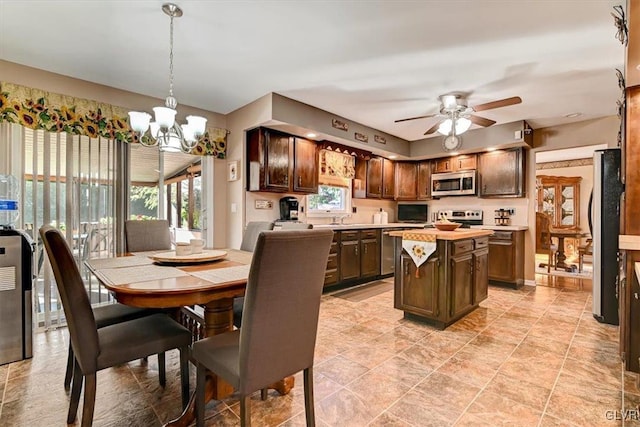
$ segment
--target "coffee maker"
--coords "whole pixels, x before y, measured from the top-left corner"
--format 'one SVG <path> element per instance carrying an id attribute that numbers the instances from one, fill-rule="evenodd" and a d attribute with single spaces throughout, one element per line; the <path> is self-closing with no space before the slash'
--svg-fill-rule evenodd
<path id="1" fill-rule="evenodd" d="M 298 220 L 298 208 L 299 204 L 297 198 L 292 196 L 288 196 L 280 199 L 280 220 L 289 221 Z"/>

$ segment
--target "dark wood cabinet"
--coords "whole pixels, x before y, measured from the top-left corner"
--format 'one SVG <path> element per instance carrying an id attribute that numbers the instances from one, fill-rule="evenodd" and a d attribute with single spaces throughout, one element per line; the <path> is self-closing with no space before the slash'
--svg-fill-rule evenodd
<path id="1" fill-rule="evenodd" d="M 430 258 L 417 269 L 414 262 L 408 254 L 402 252 L 400 259 L 402 276 L 395 280 L 399 280 L 394 297 L 394 307 L 419 315 L 427 317 L 436 318 L 440 317 L 439 297 L 438 292 L 440 280 L 439 275 L 440 258 L 437 256 Z"/>
<path id="2" fill-rule="evenodd" d="M 294 146 L 293 150 L 294 154 L 293 167 L 293 191 L 305 193 L 318 193 L 318 152 L 315 142 L 301 138 L 296 137 L 293 142 Z"/>
<path id="3" fill-rule="evenodd" d="M 393 199 L 395 196 L 395 172 L 394 162 L 385 158 L 379 157 L 375 157 L 367 161 L 366 186 L 366 198 L 386 198 Z"/>
<path id="4" fill-rule="evenodd" d="M 339 246 L 337 252 L 339 282 L 349 282 L 372 278 L 380 275 L 380 257 L 381 253 L 380 240 L 380 229 L 366 229 L 364 230 L 348 230 L 335 232 L 338 236 Z M 331 284 L 337 284 L 337 282 Z"/>
<path id="5" fill-rule="evenodd" d="M 400 237 L 396 237 L 396 272 L 394 284 L 394 307 L 405 311 L 405 318 L 414 316 L 443 328 L 453 323 L 474 309 L 487 297 L 488 285 L 488 237 L 452 241 L 438 240 L 436 251 L 417 269 L 411 257 L 399 245 Z"/>
<path id="6" fill-rule="evenodd" d="M 517 288 L 524 286 L 524 231 L 496 231 L 489 237 L 488 268 L 488 277 L 490 283 L 500 285 L 508 285 Z"/>
<path id="7" fill-rule="evenodd" d="M 523 148 L 515 148 L 506 150 L 499 150 L 483 153 L 479 155 L 478 164 L 478 193 L 480 197 L 524 197 L 526 193 L 525 155 Z"/>
<path id="8" fill-rule="evenodd" d="M 247 186 L 248 191 L 283 192 L 289 192 L 306 194 L 317 193 L 318 181 L 318 157 L 316 144 L 312 141 L 264 128 L 259 128 L 247 132 L 247 156 L 248 162 L 246 170 Z"/>
<path id="9" fill-rule="evenodd" d="M 417 196 L 417 200 L 426 200 L 431 199 L 431 161 L 423 161 L 418 163 Z"/>
<path id="10" fill-rule="evenodd" d="M 468 170 L 475 170 L 477 167 L 477 158 L 476 154 L 453 156 L 434 160 L 433 173 L 441 173 Z"/>
<path id="11" fill-rule="evenodd" d="M 485 239 L 483 248 L 479 246 L 480 241 L 476 239 L 476 249 L 473 255 L 474 275 L 474 282 L 473 303 L 478 304 L 488 297 L 488 280 L 486 279 L 488 276 L 488 255 L 489 251 L 488 246 L 488 239 Z"/>
<path id="12" fill-rule="evenodd" d="M 330 286 L 338 283 L 339 279 L 339 273 L 338 268 L 339 264 L 338 260 L 339 252 L 339 232 L 334 232 L 333 240 L 331 245 L 326 268 L 324 286 Z"/>
<path id="13" fill-rule="evenodd" d="M 470 310 L 473 305 L 473 256 L 471 251 L 463 255 L 455 256 L 450 259 L 450 275 L 451 293 L 450 316 L 455 317 L 460 315 Z"/>
<path id="14" fill-rule="evenodd" d="M 360 277 L 363 278 L 374 277 L 380 275 L 380 256 L 381 254 L 379 230 L 365 230 L 361 231 L 360 240 L 361 259 L 360 260 Z"/>
<path id="15" fill-rule="evenodd" d="M 418 164 L 414 162 L 396 162 L 395 169 L 395 176 L 396 200 L 416 200 L 418 197 L 417 191 L 418 183 Z"/>

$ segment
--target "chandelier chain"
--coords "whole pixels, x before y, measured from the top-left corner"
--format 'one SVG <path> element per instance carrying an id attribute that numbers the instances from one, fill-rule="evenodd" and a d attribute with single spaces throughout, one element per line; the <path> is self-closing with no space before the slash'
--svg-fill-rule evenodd
<path id="1" fill-rule="evenodd" d="M 173 97 L 173 24 L 174 16 L 170 14 L 170 43 L 169 66 L 169 81 L 170 85 L 169 92 L 170 96 Z"/>

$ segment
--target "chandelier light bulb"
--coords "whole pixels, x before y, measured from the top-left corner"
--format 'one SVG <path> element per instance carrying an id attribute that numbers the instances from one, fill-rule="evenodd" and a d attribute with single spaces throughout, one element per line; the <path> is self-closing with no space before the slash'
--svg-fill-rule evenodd
<path id="1" fill-rule="evenodd" d="M 190 116 L 192 115 L 186 117 L 187 123 L 193 130 L 194 135 L 199 136 L 203 135 L 205 132 L 207 119 L 203 117 L 197 116 Z"/>

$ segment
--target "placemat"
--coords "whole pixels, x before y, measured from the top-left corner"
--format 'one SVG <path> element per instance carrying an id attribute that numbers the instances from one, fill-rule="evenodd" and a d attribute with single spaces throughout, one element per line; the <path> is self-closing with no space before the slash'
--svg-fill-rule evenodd
<path id="1" fill-rule="evenodd" d="M 153 264 L 152 260 L 145 256 L 122 256 L 124 257 L 102 258 L 97 258 L 88 260 L 87 263 L 89 266 L 95 270 L 114 268 L 118 268 L 136 266 Z"/>
<path id="2" fill-rule="evenodd" d="M 232 267 L 215 269 L 202 271 L 192 272 L 191 275 L 214 283 L 221 283 L 240 280 L 247 279 L 249 274 L 250 265 L 243 265 Z"/>
<path id="3" fill-rule="evenodd" d="M 170 278 L 174 278 L 188 276 L 188 274 L 176 268 L 150 264 L 147 265 L 127 267 L 106 269 L 100 270 L 100 274 L 113 285 L 129 284 L 134 282 L 149 281 Z"/>

